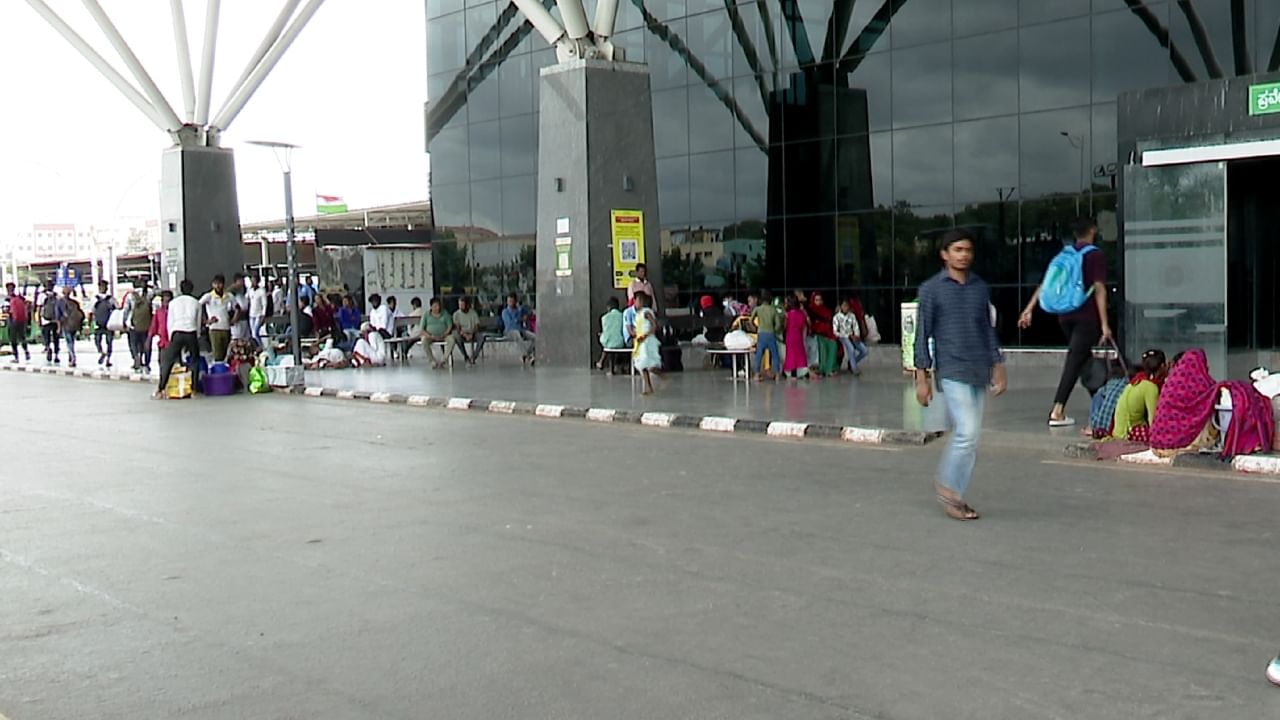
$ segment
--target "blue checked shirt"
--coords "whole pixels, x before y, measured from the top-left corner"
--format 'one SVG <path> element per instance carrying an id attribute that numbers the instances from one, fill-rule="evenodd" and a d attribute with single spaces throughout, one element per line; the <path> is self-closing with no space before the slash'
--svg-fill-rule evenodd
<path id="1" fill-rule="evenodd" d="M 919 369 L 934 369 L 936 377 L 982 387 L 991 385 L 993 366 L 1004 362 L 990 313 L 990 288 L 982 279 L 971 273 L 964 284 L 955 281 L 944 270 L 920 286 L 919 310 L 915 343 L 915 366 Z M 934 358 L 929 355 L 929 338 L 934 340 Z"/>

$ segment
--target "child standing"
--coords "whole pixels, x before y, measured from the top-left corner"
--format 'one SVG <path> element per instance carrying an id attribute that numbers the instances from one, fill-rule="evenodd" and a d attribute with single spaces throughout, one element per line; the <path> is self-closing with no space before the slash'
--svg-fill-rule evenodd
<path id="1" fill-rule="evenodd" d="M 636 308 L 635 331 L 635 344 L 633 352 L 634 368 L 642 373 L 644 386 L 642 394 L 647 395 L 653 394 L 652 374 L 660 371 L 662 365 L 659 340 L 656 335 L 656 318 L 650 306 L 650 299 L 647 293 L 639 291 L 634 294 L 634 304 Z"/>
<path id="2" fill-rule="evenodd" d="M 608 350 L 625 348 L 626 344 L 623 330 L 624 322 L 619 300 L 615 297 L 610 297 L 607 303 L 608 309 L 601 319 L 601 333 L 598 340 L 605 351 L 596 365 L 597 369 L 603 370 L 609 357 Z M 608 372 L 613 373 L 612 363 Z"/>
<path id="3" fill-rule="evenodd" d="M 806 338 L 808 334 L 808 319 L 796 296 L 791 296 L 786 299 L 786 318 L 785 339 L 786 353 L 783 368 L 783 373 L 790 373 L 792 378 L 798 377 L 798 371 L 807 369 L 809 364 L 806 349 Z"/>
<path id="4" fill-rule="evenodd" d="M 867 355 L 867 349 L 861 338 L 861 332 L 857 316 L 852 312 L 849 301 L 845 300 L 841 302 L 833 321 L 835 334 L 844 352 L 844 358 L 839 369 L 843 370 L 847 365 L 853 375 L 861 375 L 858 365 Z"/>

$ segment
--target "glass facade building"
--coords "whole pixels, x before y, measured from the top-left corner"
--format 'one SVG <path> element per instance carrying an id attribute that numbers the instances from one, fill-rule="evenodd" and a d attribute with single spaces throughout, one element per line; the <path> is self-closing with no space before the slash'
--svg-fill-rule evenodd
<path id="1" fill-rule="evenodd" d="M 1055 345 L 1062 339 L 1051 322 L 1019 332 L 1015 319 L 1077 214 L 1098 217 L 1115 280 L 1119 277 L 1117 98 L 1122 92 L 1272 71 L 1280 67 L 1280 0 L 621 0 L 614 44 L 650 68 L 659 187 L 664 280 L 678 306 L 702 296 L 762 287 L 820 289 L 835 297 L 858 293 L 891 341 L 898 308 L 938 266 L 933 243 L 947 228 L 966 227 L 979 238 L 977 270 L 992 286 L 1003 340 L 1010 345 Z M 477 293 L 484 302 L 511 290 L 533 293 L 539 70 L 555 61 L 553 53 L 506 0 L 427 0 L 428 100 L 426 118 L 437 241 L 437 274 L 444 290 Z"/>

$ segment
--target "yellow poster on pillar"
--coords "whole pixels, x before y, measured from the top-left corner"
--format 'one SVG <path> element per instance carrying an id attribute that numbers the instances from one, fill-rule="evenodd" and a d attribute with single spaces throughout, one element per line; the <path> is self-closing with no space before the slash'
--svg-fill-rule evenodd
<path id="1" fill-rule="evenodd" d="M 611 210 L 611 219 L 613 254 L 613 267 L 615 288 L 624 289 L 628 287 L 637 265 L 645 262 L 643 212 L 639 210 Z"/>

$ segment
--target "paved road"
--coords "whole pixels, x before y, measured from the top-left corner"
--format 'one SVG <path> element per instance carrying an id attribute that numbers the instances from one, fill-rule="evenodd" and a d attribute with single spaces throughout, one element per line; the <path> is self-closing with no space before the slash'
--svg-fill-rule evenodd
<path id="1" fill-rule="evenodd" d="M 865 449 L 296 398 L 245 398 L 157 404 L 134 384 L 0 374 L 1 428 L 8 468 L 0 487 L 0 713 L 13 720 L 77 718 L 591 718 L 920 718 L 1259 718 L 1280 716 L 1280 692 L 1262 681 L 1263 667 L 1280 642 L 1275 603 L 1280 486 L 1244 480 L 1063 464 L 1005 449 L 984 458 L 972 500 L 988 517 L 971 525 L 945 520 L 931 501 L 929 475 L 938 450 Z"/>

